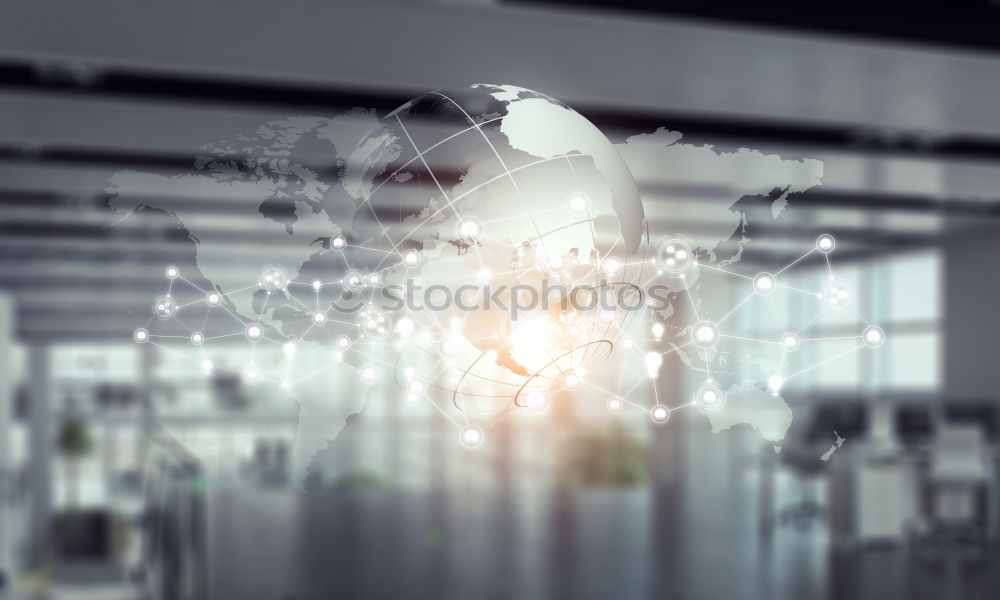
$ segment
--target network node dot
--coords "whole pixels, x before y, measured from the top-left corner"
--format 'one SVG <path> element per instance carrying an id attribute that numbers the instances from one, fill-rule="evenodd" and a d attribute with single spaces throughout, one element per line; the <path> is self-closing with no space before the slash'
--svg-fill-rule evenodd
<path id="1" fill-rule="evenodd" d="M 404 339 L 410 338 L 416 329 L 416 324 L 409 316 L 403 316 L 398 319 L 395 324 L 395 330 L 400 337 Z"/>
<path id="2" fill-rule="evenodd" d="M 179 269 L 175 266 L 168 266 L 165 270 L 165 274 L 168 279 L 176 279 L 179 275 Z"/>
<path id="3" fill-rule="evenodd" d="M 651 379 L 657 377 L 660 368 L 663 362 L 663 358 L 661 354 L 657 352 L 649 352 L 645 354 L 644 360 L 648 375 Z"/>
<path id="4" fill-rule="evenodd" d="M 800 337 L 794 333 L 789 332 L 782 335 L 780 339 L 780 344 L 785 351 L 794 351 L 798 349 L 800 344 Z"/>
<path id="5" fill-rule="evenodd" d="M 204 334 L 200 332 L 193 332 L 190 337 L 190 340 L 192 344 L 197 346 L 201 345 L 204 341 Z"/>
<path id="6" fill-rule="evenodd" d="M 876 348 L 882 345 L 885 340 L 885 334 L 883 328 L 876 326 L 867 326 L 862 333 L 862 341 L 864 345 L 870 348 Z"/>
<path id="7" fill-rule="evenodd" d="M 148 331 L 144 328 L 139 328 L 134 331 L 133 336 L 134 341 L 138 343 L 146 343 L 149 339 L 149 335 Z"/>
<path id="8" fill-rule="evenodd" d="M 373 273 L 368 276 L 367 282 L 369 286 L 378 286 L 381 280 L 379 275 Z"/>
<path id="9" fill-rule="evenodd" d="M 767 383 L 767 387 L 772 393 L 777 394 L 782 388 L 784 384 L 784 379 L 778 374 L 773 374 L 768 378 Z"/>
<path id="10" fill-rule="evenodd" d="M 576 212 L 581 212 L 587 210 L 589 203 L 589 197 L 584 192 L 574 192 L 567 197 L 567 205 L 570 210 Z"/>
<path id="11" fill-rule="evenodd" d="M 572 389 L 576 387 L 580 382 L 580 377 L 574 373 L 568 373 L 563 379 L 564 383 L 566 387 Z"/>
<path id="12" fill-rule="evenodd" d="M 481 445 L 485 437 L 482 429 L 475 425 L 467 425 L 461 429 L 460 438 L 462 445 L 470 449 L 475 448 Z"/>
<path id="13" fill-rule="evenodd" d="M 534 413 L 540 413 L 545 411 L 548 406 L 548 398 L 542 391 L 534 390 L 525 395 L 522 402 L 523 406 Z"/>
<path id="14" fill-rule="evenodd" d="M 206 302 L 209 307 L 216 307 L 221 304 L 222 298 L 220 294 L 216 292 L 211 292 L 206 295 Z"/>
<path id="15" fill-rule="evenodd" d="M 321 290 L 322 286 L 322 282 L 318 280 L 314 280 L 312 283 L 312 288 L 313 286 L 314 291 L 318 292 Z"/>
<path id="16" fill-rule="evenodd" d="M 342 282 L 344 288 L 352 292 L 356 292 L 361 291 L 364 287 L 366 278 L 361 272 L 354 270 L 349 270 L 344 276 Z"/>
<path id="17" fill-rule="evenodd" d="M 707 383 L 698 388 L 694 397 L 694 405 L 700 410 L 704 412 L 714 411 L 720 408 L 724 405 L 726 397 L 722 389 L 717 385 L 713 383 Z"/>
<path id="18" fill-rule="evenodd" d="M 279 384 L 282 390 L 290 390 L 292 386 L 291 382 L 288 380 L 282 380 Z"/>
<path id="19" fill-rule="evenodd" d="M 853 305 L 855 300 L 855 296 L 853 288 L 846 282 L 837 278 L 826 279 L 822 286 L 819 297 L 821 304 L 827 311 L 834 312 L 839 312 L 847 309 Z"/>
<path id="20" fill-rule="evenodd" d="M 774 292 L 775 288 L 777 287 L 775 277 L 769 273 L 760 273 L 753 278 L 753 287 L 756 293 L 763 296 L 767 296 Z"/>
<path id="21" fill-rule="evenodd" d="M 341 349 L 347 349 L 351 344 L 351 340 L 347 335 L 342 335 L 337 337 L 335 342 L 337 347 Z"/>
<path id="22" fill-rule="evenodd" d="M 550 265 L 550 269 L 557 274 L 568 274 L 572 273 L 573 269 L 579 264 L 576 256 L 572 254 L 566 254 L 565 256 L 559 257 L 555 264 Z"/>
<path id="23" fill-rule="evenodd" d="M 211 360 L 206 359 L 201 362 L 202 369 L 205 374 L 211 374 L 212 370 L 213 370 L 214 366 Z"/>
<path id="24" fill-rule="evenodd" d="M 650 416 L 654 423 L 661 424 L 665 423 L 670 419 L 671 411 L 667 406 L 661 404 L 657 404 L 650 410 Z"/>
<path id="25" fill-rule="evenodd" d="M 248 340 L 252 341 L 256 341 L 262 338 L 264 333 L 263 326 L 259 323 L 251 323 L 246 326 L 245 332 L 245 336 Z"/>
<path id="26" fill-rule="evenodd" d="M 168 319 L 174 317 L 177 313 L 179 308 L 175 300 L 169 296 L 161 296 L 154 301 L 153 308 L 153 312 L 155 316 L 161 319 Z"/>
<path id="27" fill-rule="evenodd" d="M 338 250 L 343 250 L 347 246 L 347 242 L 346 238 L 342 235 L 336 235 L 331 241 L 331 248 Z"/>
<path id="28" fill-rule="evenodd" d="M 607 408 L 610 412 L 614 413 L 619 412 L 623 408 L 623 404 L 622 400 L 616 397 L 608 399 Z"/>
<path id="29" fill-rule="evenodd" d="M 409 383 L 408 389 L 410 393 L 415 394 L 419 394 L 423 393 L 425 389 L 425 385 L 422 381 L 418 380 L 414 380 Z"/>
<path id="30" fill-rule="evenodd" d="M 286 356 L 291 357 L 296 353 L 297 349 L 295 342 L 290 341 L 283 344 L 283 351 Z"/>
<path id="31" fill-rule="evenodd" d="M 482 235 L 483 229 L 483 224 L 477 217 L 462 217 L 457 224 L 457 237 L 467 243 L 473 243 Z"/>
<path id="32" fill-rule="evenodd" d="M 835 238 L 829 234 L 821 234 L 816 241 L 816 249 L 823 254 L 827 254 L 831 252 L 835 249 L 836 243 Z"/>
<path id="33" fill-rule="evenodd" d="M 440 348 L 441 352 L 446 355 L 454 354 L 461 347 L 461 341 L 458 335 L 448 335 L 441 341 Z"/>
<path id="34" fill-rule="evenodd" d="M 665 326 L 659 322 L 655 322 L 651 327 L 651 332 L 655 339 L 659 340 L 663 336 L 665 332 Z"/>
<path id="35" fill-rule="evenodd" d="M 622 268 L 622 262 L 617 258 L 613 257 L 609 257 L 603 261 L 602 265 L 603 269 L 608 275 L 612 275 L 618 273 Z"/>
<path id="36" fill-rule="evenodd" d="M 382 337 L 390 334 L 393 328 L 391 320 L 388 313 L 376 308 L 366 308 L 358 313 L 358 323 L 365 335 L 376 337 Z M 323 313 L 325 321 L 325 313 Z"/>
<path id="37" fill-rule="evenodd" d="M 285 290 L 288 286 L 289 280 L 287 273 L 282 267 L 274 265 L 269 265 L 262 270 L 259 279 L 259 283 L 267 292 L 277 292 Z"/>
<path id="38" fill-rule="evenodd" d="M 250 385 L 256 385 L 262 381 L 262 376 L 261 374 L 255 365 L 251 364 L 244 369 L 242 373 L 242 378 L 244 382 Z"/>
<path id="39" fill-rule="evenodd" d="M 402 263 L 408 267 L 414 267 L 419 265 L 421 261 L 421 253 L 416 250 L 412 249 L 404 252 L 402 256 Z"/>
<path id="40" fill-rule="evenodd" d="M 326 312 L 321 310 L 317 310 L 312 313 L 311 319 L 313 324 L 317 326 L 322 326 L 327 321 L 327 317 Z"/>
<path id="41" fill-rule="evenodd" d="M 688 270 L 694 263 L 694 255 L 688 243 L 680 239 L 674 238 L 661 240 L 657 246 L 656 261 L 658 266 L 664 271 L 670 274 L 679 275 Z"/>
<path id="42" fill-rule="evenodd" d="M 376 370 L 373 366 L 369 366 L 362 369 L 361 374 L 362 379 L 366 382 L 371 382 L 375 380 L 376 376 Z"/>
<path id="43" fill-rule="evenodd" d="M 698 347 L 702 349 L 707 349 L 711 348 L 717 344 L 719 337 L 719 332 L 717 326 L 713 323 L 709 321 L 702 321 L 695 324 L 692 329 L 692 342 Z"/>

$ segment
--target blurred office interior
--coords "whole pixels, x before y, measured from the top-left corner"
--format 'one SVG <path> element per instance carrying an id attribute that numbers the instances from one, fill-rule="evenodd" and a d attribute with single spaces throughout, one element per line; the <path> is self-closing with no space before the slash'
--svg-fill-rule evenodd
<path id="1" fill-rule="evenodd" d="M 992 35 L 1000 18 L 996 2 L 823 7 L 765 2 L 758 13 L 738 3 L 415 1 L 214 0 L 66 2 L 7 2 L 0 20 L 0 598 L 34 599 L 281 600 L 316 598 L 996 598 L 1000 592 L 1000 372 L 997 366 L 1000 229 L 1000 48 Z M 616 142 L 663 127 L 724 153 L 745 147 L 788 160 L 821 160 L 823 184 L 795 197 L 786 213 L 758 235 L 739 266 L 747 274 L 792 261 L 824 231 L 837 236 L 837 265 L 857 285 L 859 310 L 888 334 L 879 353 L 853 353 L 793 380 L 782 393 L 795 417 L 780 452 L 748 426 L 713 434 L 704 415 L 693 410 L 658 428 L 642 413 L 608 420 L 603 407 L 564 406 L 542 421 L 507 420 L 475 454 L 457 452 L 451 428 L 431 406 L 406 406 L 390 395 L 372 399 L 361 417 L 367 426 L 302 487 L 292 477 L 299 407 L 271 388 L 247 388 L 224 366 L 240 364 L 241 345 L 224 346 L 213 359 L 224 368 L 208 378 L 171 354 L 130 340 L 162 285 L 165 264 L 196 273 L 195 242 L 169 213 L 148 210 L 125 219 L 108 207 L 108 177 L 123 170 L 184 173 L 204 145 L 251 131 L 270 120 L 303 114 L 333 116 L 361 106 L 384 114 L 417 94 L 482 81 L 536 88 L 579 110 Z M 697 209 L 703 198 L 736 193 L 746 173 L 703 173 L 696 182 L 667 167 L 639 179 L 649 219 L 682 233 L 719 227 Z M 198 218 L 227 236 L 234 262 L 264 248 L 274 257 L 296 250 L 253 221 L 231 217 L 224 202 L 202 202 Z M 675 363 L 661 371 L 659 386 L 684 395 L 692 375 Z M 334 372 L 324 382 L 334 399 L 345 386 Z M 744 332 L 754 332 L 753 311 L 739 315 Z M 801 271 L 804 280 L 823 273 L 817 262 Z M 835 322 L 816 335 L 843 334 Z"/>

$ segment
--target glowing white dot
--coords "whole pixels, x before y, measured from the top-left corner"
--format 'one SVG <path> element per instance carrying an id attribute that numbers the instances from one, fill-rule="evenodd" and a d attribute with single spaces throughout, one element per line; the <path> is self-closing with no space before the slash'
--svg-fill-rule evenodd
<path id="1" fill-rule="evenodd" d="M 621 410 L 623 406 L 623 402 L 618 398 L 612 398 L 608 400 L 607 406 L 608 410 L 612 412 L 617 412 Z"/>
<path id="2" fill-rule="evenodd" d="M 612 257 L 607 259 L 603 262 L 603 267 L 606 273 L 611 274 L 617 273 L 622 268 L 622 264 L 620 260 L 616 258 Z"/>
<path id="3" fill-rule="evenodd" d="M 725 396 L 721 388 L 710 381 L 699 387 L 695 394 L 694 400 L 694 404 L 699 410 L 707 412 L 719 409 L 724 404 Z"/>
<path id="4" fill-rule="evenodd" d="M 584 211 L 587 207 L 587 197 L 584 193 L 576 192 L 578 193 L 571 194 L 568 199 L 568 207 L 574 211 Z"/>
<path id="5" fill-rule="evenodd" d="M 414 394 L 421 394 L 425 388 L 424 383 L 418 380 L 415 380 L 410 383 L 408 387 L 410 392 Z"/>
<path id="6" fill-rule="evenodd" d="M 211 360 L 206 359 L 201 362 L 202 370 L 207 374 L 211 373 L 213 369 L 213 364 Z"/>
<path id="7" fill-rule="evenodd" d="M 174 266 L 169 266 L 165 271 L 166 277 L 170 279 L 174 279 L 178 277 L 179 273 L 179 269 Z"/>
<path id="8" fill-rule="evenodd" d="M 833 236 L 829 234 L 822 234 L 817 238 L 816 245 L 817 250 L 823 253 L 828 253 L 835 249 L 835 240 Z"/>
<path id="9" fill-rule="evenodd" d="M 537 411 L 546 408 L 547 404 L 547 398 L 543 392 L 535 390 L 528 393 L 525 397 L 523 403 L 525 407 Z"/>
<path id="10" fill-rule="evenodd" d="M 331 246 L 335 249 L 339 249 L 337 250 L 343 249 L 346 245 L 346 240 L 341 234 L 332 239 Z"/>
<path id="11" fill-rule="evenodd" d="M 776 394 L 780 391 L 784 384 L 784 380 L 781 376 L 777 374 L 773 374 L 768 378 L 767 383 L 768 388 L 774 393 Z"/>
<path id="12" fill-rule="evenodd" d="M 800 341 L 799 337 L 793 333 L 786 333 L 781 336 L 780 342 L 782 346 L 785 350 L 792 351 L 796 350 L 799 347 Z"/>
<path id="13" fill-rule="evenodd" d="M 286 390 L 290 390 L 292 386 L 290 381 L 286 380 L 281 380 L 280 385 L 281 389 Z"/>
<path id="14" fill-rule="evenodd" d="M 462 429 L 460 438 L 463 445 L 468 448 L 473 448 L 477 447 L 482 443 L 484 436 L 482 429 L 474 425 L 467 425 Z"/>
<path id="15" fill-rule="evenodd" d="M 200 345 L 204 341 L 204 337 L 202 333 L 198 332 L 193 332 L 190 339 L 193 345 Z"/>
<path id="16" fill-rule="evenodd" d="M 218 306 L 221 302 L 221 297 L 218 293 L 212 292 L 207 295 L 206 301 L 209 306 L 213 307 Z"/>
<path id="17" fill-rule="evenodd" d="M 175 300 L 169 296 L 161 296 L 154 301 L 153 312 L 159 318 L 164 319 L 168 319 L 177 314 L 179 308 Z"/>
<path id="18" fill-rule="evenodd" d="M 655 377 L 658 373 L 663 361 L 662 355 L 656 352 L 649 352 L 645 355 L 644 360 L 648 373 L 650 377 Z"/>
<path id="19" fill-rule="evenodd" d="M 322 284 L 319 280 L 315 280 L 312 282 L 312 286 L 314 290 L 315 291 L 320 291 Z"/>
<path id="20" fill-rule="evenodd" d="M 452 354 L 458 350 L 460 343 L 456 336 L 450 335 L 443 340 L 441 347 L 442 352 L 446 354 Z"/>
<path id="21" fill-rule="evenodd" d="M 881 345 L 885 339 L 884 331 L 879 326 L 868 326 L 862 333 L 862 342 L 867 346 L 871 348 L 875 348 Z"/>
<path id="22" fill-rule="evenodd" d="M 482 226 L 478 220 L 471 218 L 467 218 L 460 221 L 459 226 L 459 233 L 461 238 L 472 239 L 476 238 L 481 234 Z"/>
<path id="23" fill-rule="evenodd" d="M 492 272 L 489 268 L 483 267 L 478 270 L 476 275 L 477 279 L 480 283 L 487 283 L 491 280 L 492 276 Z"/>
<path id="24" fill-rule="evenodd" d="M 283 346 L 283 351 L 285 355 L 291 357 L 296 353 L 297 347 L 294 342 L 288 341 Z"/>
<path id="25" fill-rule="evenodd" d="M 312 315 L 312 320 L 314 324 L 319 325 L 325 323 L 327 319 L 327 314 L 323 311 L 315 311 Z"/>
<path id="26" fill-rule="evenodd" d="M 410 317 L 403 316 L 396 321 L 395 328 L 400 337 L 405 338 L 409 338 L 415 330 L 416 325 Z"/>
<path id="27" fill-rule="evenodd" d="M 264 268 L 259 279 L 260 284 L 266 291 L 271 292 L 282 291 L 287 287 L 289 279 L 285 270 L 281 267 L 272 265 Z"/>
<path id="28" fill-rule="evenodd" d="M 761 295 L 767 295 L 773 292 L 776 285 L 774 277 L 768 273 L 761 273 L 754 277 L 753 284 L 754 290 Z"/>
<path id="29" fill-rule="evenodd" d="M 242 373 L 244 381 L 249 384 L 255 384 L 260 382 L 261 378 L 260 374 L 254 365 L 250 365 L 244 369 L 243 373 Z"/>
<path id="30" fill-rule="evenodd" d="M 564 382 L 567 387 L 572 388 L 578 385 L 580 380 L 578 376 L 574 374 L 565 375 Z"/>
<path id="31" fill-rule="evenodd" d="M 147 329 L 140 328 L 135 330 L 133 336 L 135 341 L 141 343 L 145 343 L 148 339 L 149 335 Z"/>
<path id="32" fill-rule="evenodd" d="M 716 325 L 710 322 L 704 321 L 695 325 L 693 331 L 693 342 L 699 347 L 703 349 L 711 348 L 718 340 L 719 335 Z"/>
<path id="33" fill-rule="evenodd" d="M 374 367 L 369 366 L 363 369 L 361 374 L 363 379 L 368 382 L 374 381 L 376 375 L 376 371 Z"/>
<path id="34" fill-rule="evenodd" d="M 664 324 L 657 322 L 652 325 L 651 330 L 652 335 L 657 339 L 663 336 L 665 329 Z"/>
<path id="35" fill-rule="evenodd" d="M 667 422 L 670 417 L 670 409 L 663 405 L 656 405 L 651 410 L 650 415 L 653 421 L 659 424 Z"/>
<path id="36" fill-rule="evenodd" d="M 263 331 L 261 326 L 256 324 L 252 324 L 247 327 L 246 334 L 247 337 L 252 340 L 260 338 L 262 335 Z"/>
<path id="37" fill-rule="evenodd" d="M 351 341 L 347 336 L 341 335 L 336 340 L 336 344 L 339 348 L 344 349 L 349 348 Z"/>

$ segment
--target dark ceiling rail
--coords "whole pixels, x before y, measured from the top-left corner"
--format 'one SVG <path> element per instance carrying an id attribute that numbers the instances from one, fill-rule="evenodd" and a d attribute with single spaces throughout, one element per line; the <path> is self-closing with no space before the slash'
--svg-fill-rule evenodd
<path id="1" fill-rule="evenodd" d="M 908 0 L 840 0 L 835 3 L 817 3 L 804 10 L 801 4 L 792 0 L 757 0 L 750 2 L 722 0 L 502 0 L 508 4 L 539 5 L 566 9 L 640 15 L 645 18 L 694 19 L 709 23 L 722 23 L 828 35 L 835 35 L 849 39 L 900 41 L 953 48 L 971 48 L 995 52 L 1000 49 L 1000 39 L 996 34 L 996 25 L 1000 15 L 996 2 L 989 0 L 946 2 L 924 2 Z"/>
<path id="2" fill-rule="evenodd" d="M 78 95 L 105 96 L 125 99 L 307 109 L 332 114 L 358 107 L 374 109 L 385 114 L 426 90 L 377 90 L 359 87 L 266 81 L 259 79 L 178 74 L 119 68 L 97 68 L 81 62 L 53 61 L 44 62 L 2 61 L 0 65 L 0 89 Z M 800 146 L 851 152 L 987 160 L 1000 160 L 1000 136 L 940 135 L 927 131 L 890 130 L 863 125 L 837 125 L 714 115 L 709 116 L 668 110 L 623 109 L 609 106 L 574 104 L 575 108 L 605 130 L 619 129 L 639 133 L 664 127 L 684 133 L 686 141 L 701 143 L 722 143 L 727 142 Z"/>

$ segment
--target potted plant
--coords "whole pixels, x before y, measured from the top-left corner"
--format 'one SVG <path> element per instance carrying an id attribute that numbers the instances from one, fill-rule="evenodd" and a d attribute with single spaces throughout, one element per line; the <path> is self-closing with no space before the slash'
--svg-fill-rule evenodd
<path id="1" fill-rule="evenodd" d="M 66 462 L 67 504 L 71 510 L 79 504 L 79 462 L 91 452 L 93 444 L 89 429 L 85 421 L 77 416 L 70 416 L 63 421 L 57 440 L 57 446 L 59 453 Z"/>

